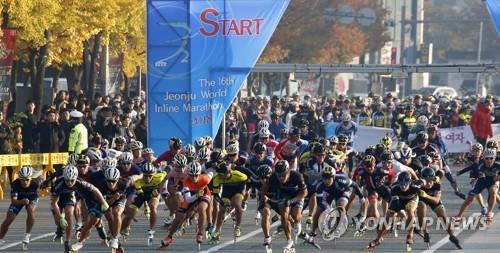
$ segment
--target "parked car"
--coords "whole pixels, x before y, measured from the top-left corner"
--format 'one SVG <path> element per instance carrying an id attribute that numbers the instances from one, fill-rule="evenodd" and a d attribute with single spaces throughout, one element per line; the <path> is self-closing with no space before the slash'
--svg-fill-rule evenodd
<path id="1" fill-rule="evenodd" d="M 428 96 L 431 95 L 437 97 L 445 96 L 448 97 L 454 97 L 459 96 L 457 92 L 454 88 L 450 87 L 438 86 L 427 86 L 429 87 L 424 87 L 417 90 L 413 90 L 412 93 L 415 94 L 419 94 L 424 96 Z"/>

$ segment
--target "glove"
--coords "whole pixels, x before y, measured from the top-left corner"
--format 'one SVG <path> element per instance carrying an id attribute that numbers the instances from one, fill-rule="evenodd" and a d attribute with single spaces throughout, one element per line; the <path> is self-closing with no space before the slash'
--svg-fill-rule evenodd
<path id="1" fill-rule="evenodd" d="M 65 228 L 68 226 L 68 223 L 64 217 L 61 217 L 60 221 L 59 219 L 59 226 L 64 229 Z"/>
<path id="2" fill-rule="evenodd" d="M 109 210 L 109 205 L 106 203 L 105 203 L 101 205 L 101 211 L 104 212 L 105 212 Z"/>

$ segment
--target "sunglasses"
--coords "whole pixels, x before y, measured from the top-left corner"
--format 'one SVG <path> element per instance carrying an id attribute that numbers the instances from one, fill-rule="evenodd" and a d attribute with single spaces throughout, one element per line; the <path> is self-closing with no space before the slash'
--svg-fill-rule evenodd
<path id="1" fill-rule="evenodd" d="M 133 163 L 129 162 L 123 162 L 120 164 L 125 165 L 130 165 Z"/>
<path id="2" fill-rule="evenodd" d="M 72 183 L 76 182 L 76 180 L 65 180 L 65 182 Z"/>
<path id="3" fill-rule="evenodd" d="M 21 178 L 18 180 L 23 181 L 25 181 L 26 182 L 31 180 L 28 178 Z"/>
<path id="4" fill-rule="evenodd" d="M 189 175 L 189 177 L 193 178 L 197 178 L 201 175 Z"/>
<path id="5" fill-rule="evenodd" d="M 489 158 L 485 158 L 485 160 L 493 160 L 495 158 L 491 157 L 487 157 Z"/>
<path id="6" fill-rule="evenodd" d="M 228 154 L 228 156 L 233 157 L 237 155 L 238 154 Z"/>

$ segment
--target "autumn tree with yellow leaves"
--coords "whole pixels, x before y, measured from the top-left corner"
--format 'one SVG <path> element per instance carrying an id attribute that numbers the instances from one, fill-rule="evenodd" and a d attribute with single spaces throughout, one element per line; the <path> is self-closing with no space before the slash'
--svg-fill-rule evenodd
<path id="1" fill-rule="evenodd" d="M 29 76 L 29 81 L 34 89 L 34 98 L 39 109 L 43 95 L 43 80 L 46 68 L 53 67 L 59 75 L 65 68 L 70 74 L 68 78 L 70 87 L 83 90 L 91 97 L 95 92 L 95 86 L 98 70 L 98 57 L 104 46 L 108 45 L 112 56 L 122 55 L 124 60 L 122 68 L 125 76 L 133 76 L 136 66 L 145 67 L 145 1 L 129 0 L 108 0 L 92 1 L 70 0 L 0 0 L 2 11 L 8 19 L 5 23 L 10 27 L 16 29 L 16 60 L 25 63 Z"/>

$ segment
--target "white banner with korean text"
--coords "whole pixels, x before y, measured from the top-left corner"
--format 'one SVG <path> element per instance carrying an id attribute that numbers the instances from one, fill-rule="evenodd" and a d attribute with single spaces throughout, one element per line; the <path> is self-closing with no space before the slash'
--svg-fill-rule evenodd
<path id="1" fill-rule="evenodd" d="M 440 134 L 445 145 L 448 153 L 453 153 L 468 152 L 470 148 L 468 144 L 467 145 L 467 141 L 475 142 L 475 139 L 471 130 L 470 126 L 460 126 L 462 127 L 444 128 L 440 129 Z"/>

